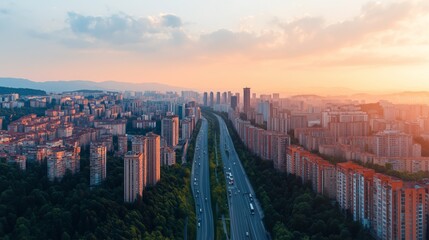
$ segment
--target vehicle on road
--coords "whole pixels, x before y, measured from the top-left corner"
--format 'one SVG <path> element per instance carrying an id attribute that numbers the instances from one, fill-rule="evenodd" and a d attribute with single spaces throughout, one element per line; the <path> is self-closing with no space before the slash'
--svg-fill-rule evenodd
<path id="1" fill-rule="evenodd" d="M 250 211 L 253 216 L 254 214 L 254 208 L 252 203 L 250 203 Z"/>

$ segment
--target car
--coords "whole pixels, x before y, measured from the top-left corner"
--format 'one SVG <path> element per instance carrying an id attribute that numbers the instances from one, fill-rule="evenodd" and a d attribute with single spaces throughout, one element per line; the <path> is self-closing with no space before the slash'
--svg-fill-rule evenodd
<path id="1" fill-rule="evenodd" d="M 201 225 L 201 222 L 199 220 L 198 222 L 198 227 L 202 226 Z"/>
<path id="2" fill-rule="evenodd" d="M 198 163 L 199 166 L 202 164 Z"/>
<path id="3" fill-rule="evenodd" d="M 200 213 L 202 213 L 202 208 L 200 208 Z"/>
<path id="4" fill-rule="evenodd" d="M 236 165 L 235 161 L 233 164 Z"/>
<path id="5" fill-rule="evenodd" d="M 209 199 L 206 197 L 205 200 L 206 201 Z"/>
<path id="6" fill-rule="evenodd" d="M 246 237 L 249 237 L 249 232 L 246 232 Z"/>

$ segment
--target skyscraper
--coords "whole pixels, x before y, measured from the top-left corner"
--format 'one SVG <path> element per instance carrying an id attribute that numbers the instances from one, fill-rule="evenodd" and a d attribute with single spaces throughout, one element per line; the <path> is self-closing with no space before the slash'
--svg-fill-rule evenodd
<path id="1" fill-rule="evenodd" d="M 213 107 L 214 103 L 214 96 L 213 92 L 210 92 L 210 100 L 209 104 L 210 102 L 210 107 Z"/>
<path id="2" fill-rule="evenodd" d="M 135 152 L 129 151 L 124 157 L 124 202 L 134 202 L 138 197 L 143 195 L 144 182 L 143 179 L 143 153 L 139 152 Z"/>
<path id="3" fill-rule="evenodd" d="M 128 144 L 128 140 L 127 135 L 119 135 L 118 138 L 118 154 L 122 155 L 126 153 L 127 152 Z"/>
<path id="4" fill-rule="evenodd" d="M 250 110 L 250 88 L 247 88 L 247 87 L 243 89 L 243 97 L 244 97 L 243 102 L 244 106 L 243 104 L 243 110 L 246 115 Z"/>
<path id="5" fill-rule="evenodd" d="M 161 163 L 160 156 L 160 136 L 153 133 L 149 133 L 146 135 L 147 143 L 147 180 L 146 182 L 148 186 L 152 186 L 156 184 L 160 179 L 160 161 Z"/>
<path id="6" fill-rule="evenodd" d="M 231 96 L 231 100 L 230 98 L 231 102 L 231 107 L 233 110 L 237 110 L 236 109 L 238 105 L 237 96 Z"/>
<path id="7" fill-rule="evenodd" d="M 221 102 L 221 94 L 222 93 L 218 92 L 216 94 L 216 104 L 220 104 Z"/>
<path id="8" fill-rule="evenodd" d="M 208 93 L 206 92 L 204 92 L 203 99 L 204 106 L 206 106 L 207 108 L 208 104 Z"/>
<path id="9" fill-rule="evenodd" d="M 161 136 L 165 139 L 167 143 L 170 147 L 174 147 L 178 144 L 179 136 L 179 118 L 176 116 L 168 116 L 164 118 L 163 117 L 161 124 Z"/>
<path id="10" fill-rule="evenodd" d="M 101 143 L 91 143 L 90 148 L 90 185 L 91 187 L 95 186 L 100 185 L 102 181 L 106 178 L 106 152 L 107 150 L 105 145 Z"/>
<path id="11" fill-rule="evenodd" d="M 222 94 L 222 98 L 221 101 L 222 99 L 221 103 L 223 104 L 226 104 L 227 102 L 227 92 L 223 92 Z"/>
<path id="12" fill-rule="evenodd" d="M 142 153 L 142 162 L 143 174 L 142 172 L 143 180 L 143 188 L 146 187 L 147 183 L 147 138 L 141 135 L 137 135 L 139 136 L 134 136 L 134 138 L 132 140 L 132 152 L 138 153 Z"/>
<path id="13" fill-rule="evenodd" d="M 230 91 L 228 91 L 227 96 L 227 104 L 230 104 L 231 100 L 232 92 Z"/>
<path id="14" fill-rule="evenodd" d="M 53 151 L 47 159 L 47 167 L 48 177 L 50 181 L 54 181 L 56 178 L 60 179 L 64 176 L 65 172 L 65 167 L 63 163 L 63 159 L 65 154 L 65 151 L 61 150 L 56 150 L 58 151 Z"/>

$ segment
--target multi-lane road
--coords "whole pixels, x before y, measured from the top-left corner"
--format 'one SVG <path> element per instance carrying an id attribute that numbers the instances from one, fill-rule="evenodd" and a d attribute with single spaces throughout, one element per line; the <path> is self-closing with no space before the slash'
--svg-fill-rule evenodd
<path id="1" fill-rule="evenodd" d="M 210 184 L 208 149 L 208 125 L 207 120 L 203 118 L 201 128 L 197 137 L 195 147 L 191 178 L 192 189 L 195 201 L 197 221 L 197 239 L 212 240 L 214 239 L 214 226 L 213 213 L 211 205 Z"/>
<path id="2" fill-rule="evenodd" d="M 229 209 L 230 215 L 231 239 L 235 240 L 248 239 L 256 239 L 261 240 L 268 239 L 266 231 L 262 221 L 263 214 L 251 185 L 241 164 L 241 162 L 235 150 L 232 140 L 225 123 L 221 117 L 217 116 L 220 128 L 220 148 L 224 167 L 224 171 L 226 179 Z"/>

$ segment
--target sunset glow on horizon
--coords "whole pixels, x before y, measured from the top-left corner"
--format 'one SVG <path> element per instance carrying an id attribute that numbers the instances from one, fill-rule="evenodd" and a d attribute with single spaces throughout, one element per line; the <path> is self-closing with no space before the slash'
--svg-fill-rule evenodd
<path id="1" fill-rule="evenodd" d="M 0 77 L 20 77 L 38 81 L 63 80 L 119 81 L 124 82 L 156 82 L 177 86 L 182 86 L 202 91 L 207 90 L 208 83 L 215 86 L 213 90 L 231 89 L 239 91 L 243 86 L 251 86 L 255 92 L 306 93 L 317 93 L 318 89 L 323 89 L 324 94 L 340 94 L 338 89 L 352 89 L 356 91 L 383 92 L 408 91 L 429 91 L 429 7 L 429 2 L 423 0 L 401 1 L 378 1 L 358 0 L 350 3 L 328 0 L 316 5 L 311 0 L 297 1 L 273 1 L 268 4 L 261 1 L 187 1 L 183 0 L 171 2 L 159 1 L 131 1 L 126 6 L 116 1 L 43 1 L 13 1 L 8 0 L 0 2 L 0 32 L 2 39 L 0 46 Z"/>

